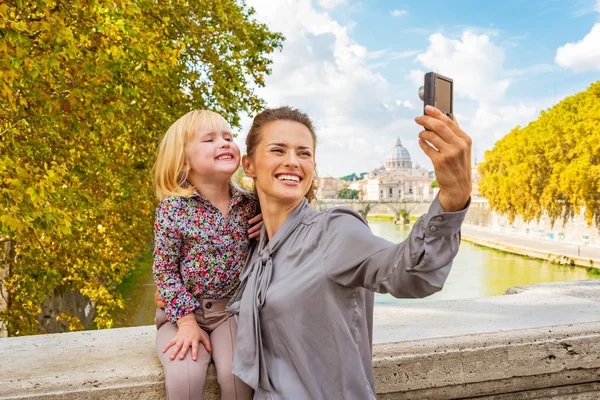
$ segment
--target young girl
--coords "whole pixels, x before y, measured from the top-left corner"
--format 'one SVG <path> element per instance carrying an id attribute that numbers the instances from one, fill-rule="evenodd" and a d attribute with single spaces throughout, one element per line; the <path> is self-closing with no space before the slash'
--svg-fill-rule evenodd
<path id="1" fill-rule="evenodd" d="M 168 400 L 189 399 L 201 399 L 208 366 L 212 355 L 215 365 L 223 399 L 250 399 L 253 391 L 232 373 L 232 361 L 237 329 L 236 321 L 224 308 L 239 284 L 239 275 L 244 263 L 248 249 L 249 235 L 256 234 L 262 223 L 248 230 L 260 217 L 254 218 L 259 207 L 255 197 L 231 184 L 230 179 L 240 165 L 240 150 L 234 142 L 230 126 L 221 115 L 208 111 L 192 111 L 177 120 L 168 130 L 160 143 L 155 169 L 155 189 L 160 202 L 156 212 L 153 274 L 165 309 L 158 308 L 155 319 L 158 331 L 156 345 L 157 353 L 164 368 Z"/>

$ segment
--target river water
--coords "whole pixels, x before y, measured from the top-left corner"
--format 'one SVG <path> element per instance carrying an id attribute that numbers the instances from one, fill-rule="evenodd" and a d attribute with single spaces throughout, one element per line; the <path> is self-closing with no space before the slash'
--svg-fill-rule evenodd
<path id="1" fill-rule="evenodd" d="M 558 282 L 600 278 L 600 276 L 582 267 L 563 266 L 515 255 L 462 242 L 459 252 L 454 261 L 453 267 L 442 291 L 424 299 L 396 299 L 389 295 L 375 294 L 376 305 L 389 305 L 425 301 L 472 298 L 499 295 L 503 294 L 508 287 L 553 282 Z M 388 222 L 380 222 L 370 221 L 369 224 L 374 234 L 396 243 L 401 241 L 409 235 L 410 228 Z"/>

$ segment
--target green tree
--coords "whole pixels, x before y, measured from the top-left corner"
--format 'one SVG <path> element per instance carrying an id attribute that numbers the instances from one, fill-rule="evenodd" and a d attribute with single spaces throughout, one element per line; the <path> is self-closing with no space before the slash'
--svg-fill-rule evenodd
<path id="1" fill-rule="evenodd" d="M 337 191 L 337 198 L 342 199 L 358 199 L 359 197 L 359 192 L 360 191 L 347 188 L 343 188 Z"/>
<path id="2" fill-rule="evenodd" d="M 354 173 L 352 173 L 352 174 L 344 176 L 338 179 L 348 181 L 355 181 L 359 179 L 359 177 Z"/>
<path id="3" fill-rule="evenodd" d="M 340 180 L 351 181 L 355 181 L 363 179 L 364 175 L 368 174 L 365 172 L 363 173 L 361 173 L 358 175 L 355 173 L 341 177 Z"/>
<path id="4" fill-rule="evenodd" d="M 281 45 L 283 38 L 254 20 L 253 13 L 241 0 L 152 1 L 148 0 L 75 0 L 64 2 L 53 0 L 9 0 L 0 3 L 0 231 L 0 241 L 14 242 L 14 257 L 9 258 L 10 276 L 4 283 L 9 295 L 9 306 L 0 315 L 12 335 L 38 333 L 37 315 L 45 298 L 54 293 L 77 290 L 90 298 L 96 309 L 96 325 L 102 328 L 111 326 L 110 312 L 123 304 L 114 287 L 128 274 L 136 256 L 151 240 L 155 201 L 151 188 L 151 169 L 158 140 L 174 120 L 191 109 L 211 109 L 221 113 L 235 126 L 239 126 L 239 112 L 258 112 L 263 102 L 254 94 L 254 88 L 263 85 L 271 63 L 270 54 Z M 70 329 L 81 329 L 81 324 L 66 313 L 57 317 Z"/>
<path id="5" fill-rule="evenodd" d="M 524 128 L 517 127 L 496 143 L 495 147 L 485 153 L 485 161 L 478 166 L 481 177 L 479 184 L 481 193 L 488 199 L 492 209 L 509 216 L 511 222 L 519 214 L 526 222 L 547 215 L 553 222 L 559 219 L 564 220 L 584 210 L 588 224 L 596 223 L 600 228 L 600 81 L 593 84 L 585 91 L 569 97 L 540 115 L 538 119 Z"/>
<path id="6" fill-rule="evenodd" d="M 439 186 L 438 182 L 436 181 L 438 180 L 434 180 L 430 185 L 431 188 L 438 188 Z"/>

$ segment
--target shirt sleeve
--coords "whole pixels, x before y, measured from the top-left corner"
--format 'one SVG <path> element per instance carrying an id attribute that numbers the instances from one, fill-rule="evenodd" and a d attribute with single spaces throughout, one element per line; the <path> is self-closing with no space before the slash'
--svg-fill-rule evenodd
<path id="1" fill-rule="evenodd" d="M 182 238 L 176 226 L 176 218 L 177 208 L 173 202 L 165 200 L 157 208 L 154 227 L 154 253 L 153 274 L 159 293 L 165 304 L 165 312 L 170 322 L 174 323 L 182 317 L 195 311 L 200 305 L 193 295 L 185 287 L 180 272 L 180 254 L 182 246 Z"/>
<path id="2" fill-rule="evenodd" d="M 395 244 L 374 235 L 363 218 L 352 210 L 342 207 L 329 210 L 325 222 L 326 236 L 324 242 L 324 266 L 329 277 L 338 284 L 349 287 L 363 287 L 379 293 L 389 293 L 398 298 L 414 298 L 425 297 L 441 290 L 451 268 L 453 259 L 458 251 L 460 240 L 460 228 L 470 204 L 470 198 L 464 210 L 456 212 L 445 212 L 436 196 L 428 212 L 417 220 L 408 238 L 401 243 Z"/>

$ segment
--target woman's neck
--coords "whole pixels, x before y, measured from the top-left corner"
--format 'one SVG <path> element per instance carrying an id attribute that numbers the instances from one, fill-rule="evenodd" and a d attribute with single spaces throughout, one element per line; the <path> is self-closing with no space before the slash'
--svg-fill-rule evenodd
<path id="1" fill-rule="evenodd" d="M 282 203 L 268 198 L 260 193 L 258 195 L 261 207 L 261 211 L 268 239 L 271 240 L 287 219 L 292 212 L 299 206 L 303 198 L 298 200 L 293 203 Z"/>
<path id="2" fill-rule="evenodd" d="M 203 181 L 199 179 L 189 178 L 188 180 L 200 195 L 210 201 L 213 205 L 219 209 L 224 217 L 228 216 L 230 193 L 229 181 L 211 182 Z"/>

